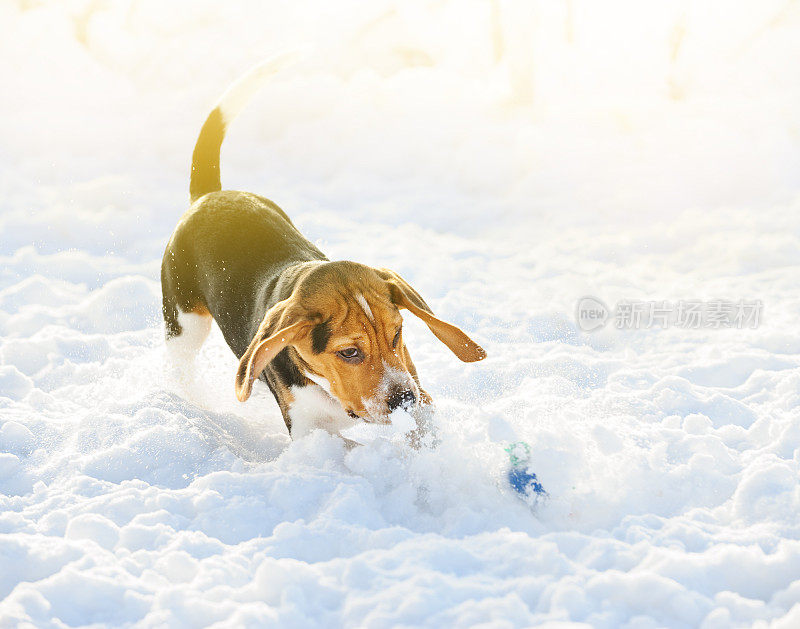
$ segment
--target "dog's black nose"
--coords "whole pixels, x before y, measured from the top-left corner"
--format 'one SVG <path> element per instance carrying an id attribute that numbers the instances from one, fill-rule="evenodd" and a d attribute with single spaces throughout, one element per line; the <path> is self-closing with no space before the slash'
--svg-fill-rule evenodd
<path id="1" fill-rule="evenodd" d="M 389 398 L 387 402 L 389 410 L 392 411 L 400 407 L 407 409 L 416 403 L 416 397 L 413 391 L 409 389 L 401 389 L 394 392 Z"/>

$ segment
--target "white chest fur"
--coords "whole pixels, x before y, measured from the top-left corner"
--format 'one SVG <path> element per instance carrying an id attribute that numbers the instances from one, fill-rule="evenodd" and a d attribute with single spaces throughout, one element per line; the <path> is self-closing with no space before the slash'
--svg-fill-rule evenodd
<path id="1" fill-rule="evenodd" d="M 342 407 L 340 403 L 330 396 L 320 384 L 312 384 L 307 386 L 293 386 L 290 390 L 294 399 L 288 410 L 292 425 L 291 432 L 293 438 L 298 438 L 308 434 L 315 429 L 320 428 L 337 435 L 340 430 L 352 427 L 361 421 L 350 417 Z"/>

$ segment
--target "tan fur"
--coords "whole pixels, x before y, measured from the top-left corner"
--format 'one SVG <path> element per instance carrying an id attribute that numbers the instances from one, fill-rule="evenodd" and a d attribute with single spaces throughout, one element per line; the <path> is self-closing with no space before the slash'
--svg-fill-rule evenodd
<path id="1" fill-rule="evenodd" d="M 299 342 L 300 338 L 307 333 L 307 328 L 311 326 L 307 321 L 301 320 L 282 328 L 273 335 L 261 340 L 256 336 L 248 348 L 247 353 L 248 360 L 241 360 L 238 368 L 236 380 L 236 393 L 239 400 L 244 401 L 249 397 L 254 381 L 272 359 L 288 345 L 293 345 Z"/>
<path id="2" fill-rule="evenodd" d="M 205 317 L 210 317 L 212 316 L 205 304 L 197 303 L 189 312 Z"/>

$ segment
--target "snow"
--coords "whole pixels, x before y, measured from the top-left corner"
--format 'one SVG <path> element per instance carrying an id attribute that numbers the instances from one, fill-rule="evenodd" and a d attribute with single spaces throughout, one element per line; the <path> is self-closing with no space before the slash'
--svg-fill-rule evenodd
<path id="1" fill-rule="evenodd" d="M 382 424 L 361 422 L 338 432 L 343 436 L 363 445 L 368 445 L 380 439 L 403 442 L 408 434 L 416 428 L 417 424 L 413 416 L 402 408 L 398 408 L 388 416 L 388 423 Z M 433 441 L 432 434 L 428 441 Z"/>
<path id="2" fill-rule="evenodd" d="M 800 140 L 800 15 L 797 3 L 475 2 L 214 3 L 100 2 L 0 4 L 0 235 L 0 626 L 517 626 L 569 622 L 598 627 L 794 627 L 800 624 Z M 223 185 L 265 194 L 286 210 L 306 235 L 332 257 L 396 269 L 427 298 L 437 315 L 466 329 L 489 353 L 482 363 L 461 364 L 413 317 L 405 316 L 404 334 L 426 389 L 436 401 L 437 446 L 413 451 L 383 427 L 355 448 L 320 430 L 291 442 L 272 396 L 259 382 L 247 404 L 235 401 L 235 360 L 215 326 L 196 361 L 181 372 L 171 366 L 161 333 L 159 263 L 166 241 L 188 200 L 188 164 L 193 143 L 210 106 L 245 69 L 280 50 L 310 43 L 316 51 L 261 92 L 231 127 L 222 155 Z M 756 329 L 663 329 L 580 331 L 574 305 L 585 295 L 613 304 L 620 300 L 761 299 L 763 320 Z M 508 485 L 506 445 L 530 443 L 532 468 L 550 496 L 532 511 Z"/>

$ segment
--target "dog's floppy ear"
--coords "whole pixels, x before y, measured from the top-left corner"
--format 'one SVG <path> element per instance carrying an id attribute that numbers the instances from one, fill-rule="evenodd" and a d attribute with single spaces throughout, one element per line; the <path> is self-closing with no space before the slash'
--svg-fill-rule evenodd
<path id="1" fill-rule="evenodd" d="M 238 366 L 235 383 L 235 390 L 237 398 L 241 403 L 249 398 L 255 380 L 275 356 L 287 346 L 293 344 L 306 333 L 310 325 L 309 321 L 293 312 L 291 298 L 275 305 L 267 312 L 256 334 L 241 358 Z M 270 335 L 268 331 L 274 329 L 278 330 Z"/>
<path id="2" fill-rule="evenodd" d="M 387 269 L 378 269 L 378 275 L 386 281 L 390 290 L 392 300 L 398 308 L 405 308 L 422 320 L 439 340 L 443 343 L 461 360 L 465 362 L 474 362 L 486 358 L 486 351 L 466 335 L 461 329 L 434 316 L 430 308 L 416 290 L 395 272 Z"/>

